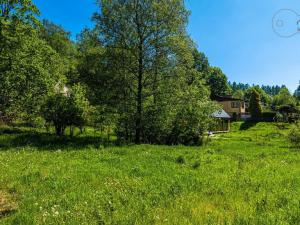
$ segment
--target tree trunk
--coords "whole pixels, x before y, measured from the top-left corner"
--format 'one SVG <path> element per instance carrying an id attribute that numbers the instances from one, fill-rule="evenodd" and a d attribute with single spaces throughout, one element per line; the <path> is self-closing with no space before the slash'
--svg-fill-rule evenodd
<path id="1" fill-rule="evenodd" d="M 74 135 L 74 129 L 71 125 L 70 127 L 70 136 L 73 137 Z"/>
<path id="2" fill-rule="evenodd" d="M 65 128 L 64 127 L 64 126 L 59 125 L 55 125 L 56 135 L 61 137 L 62 136 L 63 136 Z"/>
<path id="3" fill-rule="evenodd" d="M 143 43 L 141 39 L 139 47 L 139 59 L 138 78 L 138 84 L 137 101 L 137 105 L 136 124 L 136 130 L 135 143 L 140 145 L 141 141 L 142 121 L 142 99 L 143 83 L 142 85 L 143 79 Z"/>

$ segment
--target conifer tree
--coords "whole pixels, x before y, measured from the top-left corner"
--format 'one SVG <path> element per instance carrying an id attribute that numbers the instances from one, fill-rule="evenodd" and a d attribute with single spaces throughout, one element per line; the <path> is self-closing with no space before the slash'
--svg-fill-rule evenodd
<path id="1" fill-rule="evenodd" d="M 254 89 L 253 89 L 250 100 L 250 104 L 249 109 L 251 115 L 253 119 L 259 119 L 261 117 L 262 113 L 262 108 L 260 102 L 260 96 L 258 92 Z"/>

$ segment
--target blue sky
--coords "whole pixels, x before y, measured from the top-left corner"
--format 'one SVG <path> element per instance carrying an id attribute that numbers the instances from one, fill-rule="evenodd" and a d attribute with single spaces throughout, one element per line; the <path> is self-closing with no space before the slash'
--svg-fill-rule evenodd
<path id="1" fill-rule="evenodd" d="M 300 4 L 299 0 L 218 0 L 186 0 L 186 4 L 191 13 L 188 30 L 191 36 L 198 46 L 199 50 L 204 52 L 208 57 L 211 65 L 220 67 L 228 77 L 230 81 L 234 81 L 253 84 L 263 84 L 277 85 L 286 84 L 291 90 L 295 90 L 300 80 L 300 33 L 288 38 L 282 38 L 275 33 L 272 28 L 272 19 L 280 9 L 292 9 L 300 14 Z M 92 15 L 97 9 L 94 0 L 34 0 L 41 11 L 43 17 L 61 25 L 67 30 L 72 32 L 74 38 L 83 28 L 92 26 L 90 19 Z M 281 23 L 286 27 L 294 26 L 300 16 L 296 16 L 292 17 L 283 15 Z"/>

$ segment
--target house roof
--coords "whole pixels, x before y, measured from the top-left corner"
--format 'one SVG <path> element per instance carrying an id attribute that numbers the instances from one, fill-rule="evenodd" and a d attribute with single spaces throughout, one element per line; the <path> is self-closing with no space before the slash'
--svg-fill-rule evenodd
<path id="1" fill-rule="evenodd" d="M 231 117 L 229 114 L 222 109 L 220 110 L 215 112 L 211 115 L 215 118 L 226 119 L 230 119 Z"/>
<path id="2" fill-rule="evenodd" d="M 231 96 L 215 96 L 214 95 L 213 100 L 221 102 L 224 101 L 244 101 L 242 99 L 234 98 Z"/>

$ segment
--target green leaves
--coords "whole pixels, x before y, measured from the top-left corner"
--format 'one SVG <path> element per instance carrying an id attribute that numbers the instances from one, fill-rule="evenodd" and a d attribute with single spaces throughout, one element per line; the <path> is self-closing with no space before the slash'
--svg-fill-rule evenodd
<path id="1" fill-rule="evenodd" d="M 209 66 L 208 61 L 204 55 L 195 52 L 195 45 L 187 34 L 186 29 L 189 13 L 186 9 L 183 0 L 131 0 L 127 1 L 119 0 L 114 1 L 106 0 L 100 0 L 101 13 L 94 16 L 96 24 L 95 29 L 83 31 L 76 44 L 70 40 L 70 34 L 61 27 L 44 20 L 42 26 L 37 26 L 33 20 L 39 12 L 30 0 L 16 0 L 6 1 L 0 0 L 0 4 L 3 8 L 0 15 L 0 58 L 0 111 L 15 117 L 33 117 L 42 111 L 46 120 L 55 124 L 57 132 L 60 136 L 68 125 L 84 126 L 89 116 L 89 102 L 97 109 L 102 109 L 98 112 L 103 124 L 110 123 L 111 127 L 117 126 L 116 132 L 120 138 L 128 141 L 158 143 L 170 143 L 170 137 L 176 137 L 172 143 L 189 143 L 189 137 L 198 138 L 204 133 L 208 126 L 211 114 L 215 108 L 209 98 L 209 91 L 203 79 L 203 74 L 208 72 Z M 66 84 L 73 87 L 68 97 L 55 93 L 58 87 Z M 78 83 L 83 83 L 86 88 L 82 88 Z M 181 140 L 178 136 L 185 136 Z"/>
<path id="2" fill-rule="evenodd" d="M 262 108 L 260 104 L 260 96 L 258 92 L 254 89 L 253 88 L 252 94 L 250 100 L 249 111 L 253 119 L 259 119 L 261 117 L 262 113 Z"/>
<path id="3" fill-rule="evenodd" d="M 209 69 L 209 74 L 207 78 L 207 81 L 210 87 L 211 91 L 211 97 L 213 98 L 216 96 L 225 96 L 229 94 L 230 90 L 228 84 L 227 78 L 225 74 L 223 73 L 221 69 L 216 67 L 213 67 Z"/>
<path id="4" fill-rule="evenodd" d="M 193 135 L 201 136 L 207 127 L 210 116 L 214 108 L 208 97 L 209 93 L 203 82 L 201 71 L 197 71 L 196 63 L 206 63 L 201 54 L 194 62 L 194 44 L 186 32 L 186 27 L 189 13 L 186 9 L 183 0 L 154 0 L 150 1 L 142 0 L 118 1 L 101 0 L 100 5 L 101 12 L 93 17 L 96 24 L 96 29 L 82 32 L 79 42 L 81 57 L 79 67 L 80 76 L 89 87 L 89 97 L 93 102 L 118 113 L 117 133 L 120 140 L 151 143 L 168 143 L 173 130 L 176 125 L 176 119 L 181 113 L 188 124 L 193 124 L 196 119 Z M 174 143 L 182 143 L 175 139 Z M 193 114 L 193 118 L 188 116 Z"/>
<path id="5" fill-rule="evenodd" d="M 29 25 L 24 23 L 16 23 L 6 21 L 5 26 L 1 26 L 2 30 L 0 37 L 2 41 L 0 45 L 1 52 L 0 57 L 0 96 L 2 100 L 0 104 L 0 111 L 4 112 L 12 116 L 16 116 L 23 112 L 33 115 L 37 113 L 44 97 L 50 92 L 54 92 L 54 86 L 65 79 L 63 75 L 65 68 L 58 54 L 42 40 L 38 36 L 36 30 Z"/>
<path id="6" fill-rule="evenodd" d="M 55 127 L 56 131 L 56 134 L 60 136 L 64 134 L 64 131 L 67 126 L 76 126 L 80 127 L 84 126 L 88 117 L 90 110 L 90 106 L 88 101 L 85 96 L 85 91 L 83 87 L 79 84 L 73 86 L 72 89 L 67 91 L 67 93 L 61 93 L 61 91 L 52 95 L 48 97 L 45 104 L 42 109 L 43 116 L 48 123 L 52 123 Z"/>
<path id="7" fill-rule="evenodd" d="M 35 116 L 39 111 L 44 99 L 49 93 L 53 93 L 56 84 L 65 82 L 65 76 L 67 73 L 66 61 L 58 54 L 58 48 L 56 49 L 48 43 L 46 43 L 44 38 L 39 35 L 40 23 L 35 17 L 40 13 L 31 0 L 0 0 L 0 100 L 0 112 L 11 117 L 22 117 L 25 113 L 26 117 Z"/>
<path id="8" fill-rule="evenodd" d="M 32 0 L 0 0 L 0 18 L 3 18 L 4 20 L 11 21 L 19 21 L 23 23 L 30 24 L 36 26 L 41 25 L 36 17 L 40 13 L 37 7 L 33 4 Z"/>
<path id="9" fill-rule="evenodd" d="M 279 93 L 278 95 L 274 96 L 273 100 L 273 104 L 276 106 L 291 105 L 296 105 L 296 100 L 291 94 L 287 88 L 282 88 Z"/>

